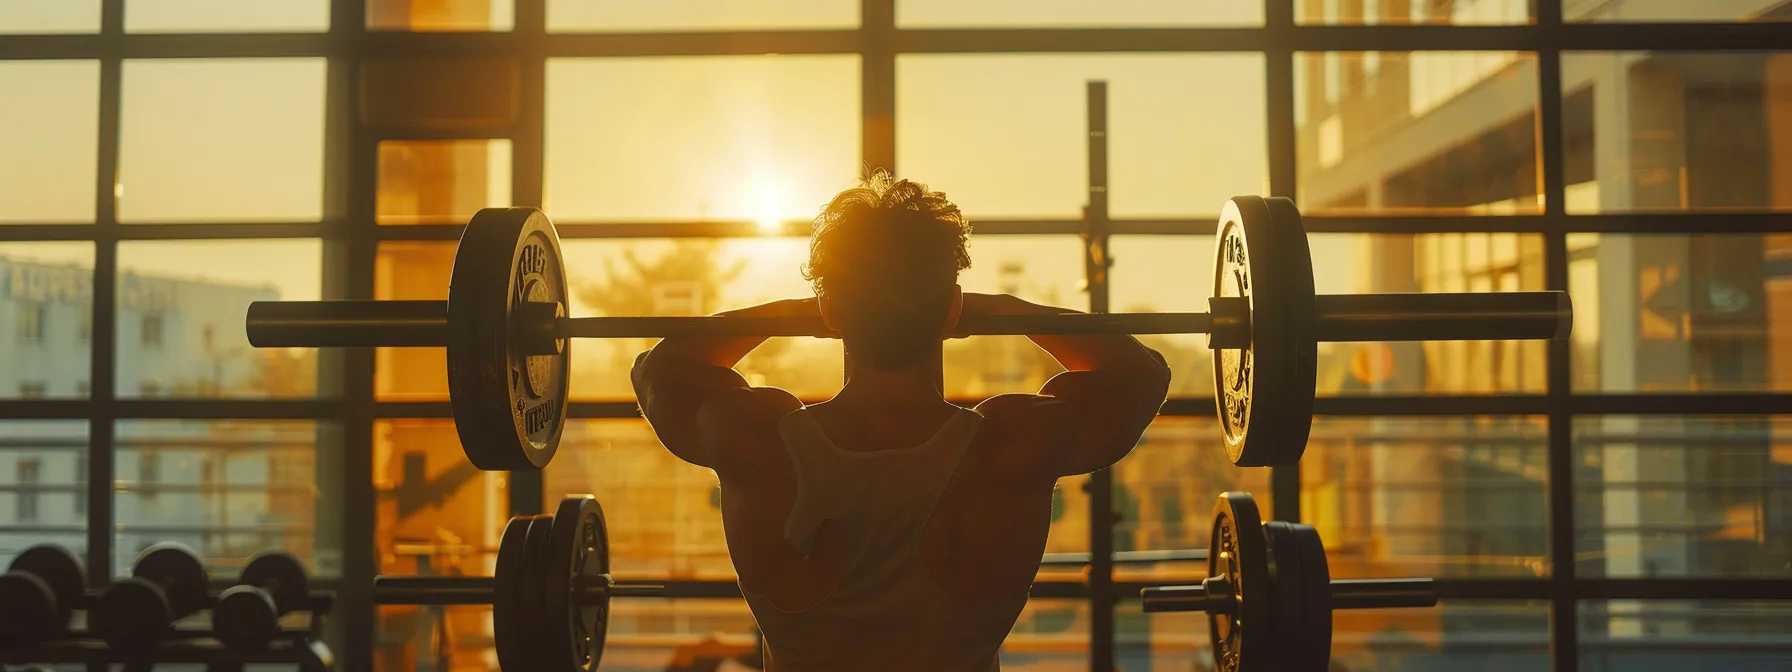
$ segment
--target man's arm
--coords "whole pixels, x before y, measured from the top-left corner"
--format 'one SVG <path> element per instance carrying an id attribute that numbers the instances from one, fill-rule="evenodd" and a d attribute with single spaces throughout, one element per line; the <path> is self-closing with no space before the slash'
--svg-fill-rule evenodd
<path id="1" fill-rule="evenodd" d="M 1067 369 L 1047 382 L 1029 404 L 1012 397 L 993 399 L 986 403 L 995 414 L 1023 416 L 1011 419 L 1010 426 L 1025 426 L 1028 435 L 1040 437 L 1054 477 L 1088 473 L 1116 463 L 1130 452 L 1165 400 L 1171 374 L 1162 356 L 1128 335 L 1030 335 L 1031 339 Z M 1038 305 L 1008 295 L 965 295 L 965 314 L 1064 314 L 1078 311 Z"/>
<path id="2" fill-rule="evenodd" d="M 640 408 L 664 446 L 677 457 L 691 463 L 714 469 L 717 457 L 709 444 L 701 439 L 703 424 L 774 420 L 801 405 L 792 395 L 774 388 L 754 388 L 732 367 L 767 338 L 752 336 L 689 336 L 667 338 L 637 357 L 630 375 Z M 717 314 L 724 316 L 811 316 L 819 314 L 815 299 L 782 300 Z"/>

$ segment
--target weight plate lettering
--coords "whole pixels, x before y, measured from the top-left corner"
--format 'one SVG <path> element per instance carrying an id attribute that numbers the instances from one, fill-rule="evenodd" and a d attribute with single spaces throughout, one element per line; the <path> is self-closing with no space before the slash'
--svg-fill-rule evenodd
<path id="1" fill-rule="evenodd" d="M 543 576 L 546 606 L 543 612 L 551 620 L 541 630 L 546 641 L 542 650 L 548 661 L 543 669 L 593 672 L 598 669 L 606 636 L 608 599 L 581 602 L 576 592 L 581 586 L 605 581 L 608 575 L 607 529 L 601 507 L 594 496 L 574 495 L 563 498 L 554 515 L 552 540 Z"/>
<path id="2" fill-rule="evenodd" d="M 532 665 L 527 639 L 536 629 L 532 622 L 532 613 L 524 610 L 522 594 L 531 583 L 531 573 L 523 567 L 524 548 L 531 518 L 513 516 L 505 526 L 498 545 L 493 585 L 493 614 L 494 646 L 501 669 L 518 670 Z"/>
<path id="3" fill-rule="evenodd" d="M 1260 514 L 1250 493 L 1229 492 L 1221 495 L 1216 504 L 1209 550 L 1209 576 L 1226 577 L 1231 587 L 1235 606 L 1229 613 L 1209 614 L 1209 622 L 1216 672 L 1247 672 L 1263 668 L 1277 646 L 1266 631 L 1271 624 L 1270 575 Z"/>
<path id="4" fill-rule="evenodd" d="M 547 352 L 532 352 L 526 344 L 546 326 L 539 322 L 551 315 L 563 315 L 568 296 L 559 238 L 548 218 L 534 208 L 489 208 L 478 211 L 464 231 L 454 260 L 448 302 L 448 378 L 457 431 L 469 461 L 482 470 L 523 470 L 544 468 L 556 452 L 564 424 L 571 350 L 565 338 L 552 340 Z M 528 310 L 530 305 L 550 307 L 548 311 Z"/>
<path id="5" fill-rule="evenodd" d="M 1309 246 L 1297 210 L 1289 199 L 1243 196 L 1231 198 L 1223 209 L 1217 233 L 1213 297 L 1241 297 L 1249 303 L 1248 346 L 1215 348 L 1212 352 L 1215 390 L 1224 442 L 1231 461 L 1237 466 L 1264 466 L 1296 463 L 1303 452 L 1310 427 L 1316 378 L 1316 303 Z"/>

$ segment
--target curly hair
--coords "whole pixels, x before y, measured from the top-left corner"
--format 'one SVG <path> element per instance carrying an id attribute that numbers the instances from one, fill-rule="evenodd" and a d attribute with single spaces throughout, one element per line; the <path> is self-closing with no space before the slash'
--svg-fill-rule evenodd
<path id="1" fill-rule="evenodd" d="M 942 193 L 929 190 L 925 184 L 895 178 L 880 169 L 863 179 L 863 185 L 838 193 L 815 220 L 808 261 L 802 270 L 818 297 L 833 300 L 836 326 L 855 360 L 882 370 L 911 366 L 939 342 L 952 301 L 958 273 L 970 267 L 967 241 L 971 228 L 959 208 Z"/>

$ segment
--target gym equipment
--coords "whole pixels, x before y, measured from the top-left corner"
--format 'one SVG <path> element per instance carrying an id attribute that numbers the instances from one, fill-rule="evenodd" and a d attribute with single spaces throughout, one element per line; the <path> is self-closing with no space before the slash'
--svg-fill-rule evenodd
<path id="1" fill-rule="evenodd" d="M 1144 613 L 1206 611 L 1213 643 L 1214 669 L 1220 672 L 1325 672 L 1329 667 L 1333 610 L 1436 606 L 1437 596 L 1431 579 L 1411 578 L 1331 580 L 1322 542 L 1312 526 L 1278 521 L 1263 522 L 1250 493 L 1227 492 L 1216 503 L 1208 559 L 1210 576 L 1198 585 L 1145 588 L 1141 593 Z"/>
<path id="2" fill-rule="evenodd" d="M 32 546 L 20 552 L 9 565 L 6 573 L 0 576 L 0 629 L 0 647 L 15 648 L 33 647 L 66 631 L 72 612 L 86 593 L 86 580 L 82 563 L 76 555 L 61 546 L 43 544 Z"/>
<path id="3" fill-rule="evenodd" d="M 596 670 L 601 659 L 607 627 L 608 602 L 611 597 L 653 597 L 663 594 L 659 585 L 614 582 L 609 574 L 607 531 L 601 506 L 590 494 L 564 497 L 552 516 L 516 517 L 507 522 L 497 549 L 497 566 L 492 577 L 376 577 L 372 593 L 377 604 L 432 605 L 490 604 L 493 608 L 495 646 L 500 668 L 514 670 L 551 669 Z"/>
<path id="4" fill-rule="evenodd" d="M 115 649 L 138 650 L 153 646 L 168 635 L 174 622 L 196 612 L 207 605 L 209 576 L 197 554 L 191 549 L 178 543 L 164 542 L 147 547 L 133 563 L 132 578 L 114 583 L 103 591 L 89 616 L 91 630 Z"/>
<path id="5" fill-rule="evenodd" d="M 227 647 L 240 650 L 252 650 L 266 647 L 281 631 L 279 619 L 286 614 L 303 607 L 309 597 L 309 584 L 304 566 L 297 557 L 284 551 L 272 550 L 255 554 L 245 566 L 236 585 L 223 591 L 212 608 L 213 629 L 218 639 Z"/>
<path id="6" fill-rule="evenodd" d="M 477 213 L 465 229 L 455 258 L 448 301 L 252 302 L 246 317 L 247 338 L 255 347 L 446 347 L 450 391 L 458 433 L 470 460 L 482 470 L 543 468 L 556 451 L 565 416 L 570 339 L 709 335 L 826 336 L 821 318 L 657 317 L 570 318 L 561 251 L 555 229 L 544 214 L 532 208 L 488 208 Z M 1240 196 L 1226 203 L 1217 230 L 1215 273 L 1208 313 L 1094 314 L 966 317 L 959 326 L 971 334 L 1207 333 L 1214 353 L 1215 385 L 1228 455 L 1240 467 L 1297 463 L 1310 429 L 1318 341 L 1371 341 L 1566 339 L 1572 315 L 1568 294 L 1559 291 L 1434 294 L 1315 295 L 1309 250 L 1298 210 L 1289 199 Z"/>

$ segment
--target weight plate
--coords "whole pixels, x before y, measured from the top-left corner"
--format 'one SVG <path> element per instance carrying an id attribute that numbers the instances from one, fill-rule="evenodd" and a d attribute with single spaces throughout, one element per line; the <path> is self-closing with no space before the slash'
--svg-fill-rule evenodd
<path id="1" fill-rule="evenodd" d="M 1269 521 L 1262 524 L 1271 568 L 1270 593 L 1273 597 L 1269 632 L 1265 633 L 1277 643 L 1276 652 L 1277 661 L 1275 669 L 1281 672 L 1326 672 L 1324 666 L 1314 669 L 1309 662 L 1316 657 L 1305 649 L 1304 644 L 1309 638 L 1307 632 L 1308 624 L 1305 594 L 1307 583 L 1305 579 L 1308 570 L 1292 524 L 1280 521 Z"/>
<path id="2" fill-rule="evenodd" d="M 1313 526 L 1302 524 L 1290 524 L 1302 557 L 1304 587 L 1301 592 L 1305 611 L 1305 626 L 1295 648 L 1308 653 L 1303 669 L 1323 671 L 1329 668 L 1332 634 L 1332 597 L 1328 564 L 1322 540 Z"/>
<path id="3" fill-rule="evenodd" d="M 307 573 L 301 561 L 289 552 L 278 550 L 268 550 L 255 554 L 245 566 L 239 579 L 239 584 L 263 588 L 273 600 L 278 612 L 282 614 L 303 608 L 309 597 L 309 591 Z"/>
<path id="4" fill-rule="evenodd" d="M 280 634 L 279 620 L 281 611 L 276 603 L 276 598 L 263 589 L 252 585 L 237 585 L 224 590 L 212 607 L 212 620 L 216 638 L 228 648 L 235 650 L 255 650 L 263 648 Z"/>
<path id="5" fill-rule="evenodd" d="M 558 627 L 556 612 L 548 611 L 544 590 L 548 580 L 548 567 L 552 551 L 552 519 L 544 514 L 529 517 L 519 564 L 520 573 L 513 583 L 518 591 L 519 635 L 516 640 L 523 663 L 519 670 L 553 670 L 547 664 L 553 657 L 545 649 L 548 639 L 545 632 Z"/>
<path id="6" fill-rule="evenodd" d="M 1251 495 L 1244 492 L 1229 492 L 1221 495 L 1216 504 L 1209 550 L 1209 577 L 1227 577 L 1232 588 L 1235 605 L 1230 614 L 1211 614 L 1209 618 L 1216 672 L 1246 672 L 1265 668 L 1275 644 L 1268 631 L 1271 615 L 1270 574 L 1261 517 Z"/>
<path id="7" fill-rule="evenodd" d="M 23 572 L 13 571 L 0 575 L 0 608 L 5 609 L 5 617 L 0 619 L 0 646 L 22 648 L 33 647 L 52 636 L 59 627 L 56 615 L 67 610 L 62 600 L 58 600 L 50 584 L 39 576 Z"/>
<path id="8" fill-rule="evenodd" d="M 64 547 L 43 544 L 30 547 L 19 553 L 9 565 L 9 571 L 34 575 L 45 583 L 54 599 L 55 608 L 50 625 L 52 634 L 67 628 L 72 610 L 86 592 L 86 579 L 82 560 Z M 12 604 L 1 600 L 0 604 Z"/>
<path id="9" fill-rule="evenodd" d="M 162 542 L 150 546 L 141 553 L 133 565 L 132 577 L 146 580 L 160 587 L 165 594 L 172 619 L 180 619 L 206 606 L 209 576 L 198 554 L 187 546 L 173 542 Z"/>
<path id="10" fill-rule="evenodd" d="M 136 650 L 151 647 L 171 630 L 173 621 L 183 615 L 174 612 L 169 602 L 168 593 L 161 587 L 144 578 L 132 578 L 117 582 L 106 588 L 88 615 L 90 628 L 115 649 Z"/>
<path id="11" fill-rule="evenodd" d="M 1219 347 L 1212 351 L 1215 389 L 1224 441 L 1231 461 L 1238 466 L 1292 465 L 1303 454 L 1310 427 L 1316 379 L 1316 303 L 1310 251 L 1297 208 L 1287 198 L 1233 197 L 1223 209 L 1217 234 L 1213 297 L 1242 297 L 1248 302 L 1250 343 L 1245 347 Z"/>
<path id="12" fill-rule="evenodd" d="M 559 305 L 550 314 L 563 315 L 568 296 L 559 241 L 552 223 L 534 208 L 488 208 L 479 211 L 464 230 L 453 266 L 447 305 L 448 332 L 447 365 L 451 401 L 459 437 L 470 461 L 482 470 L 524 470 L 545 468 L 555 453 L 563 430 L 569 378 L 570 350 L 566 339 L 554 339 L 550 354 L 529 354 L 524 342 L 552 324 L 524 325 L 523 311 L 542 319 L 540 311 L 525 311 L 525 301 Z"/>
<path id="13" fill-rule="evenodd" d="M 526 639 L 533 629 L 531 614 L 522 610 L 522 593 L 533 578 L 523 567 L 524 546 L 531 518 L 513 516 L 505 526 L 499 541 L 494 574 L 493 611 L 494 646 L 501 669 L 520 670 L 532 665 Z"/>
<path id="14" fill-rule="evenodd" d="M 595 498 L 589 495 L 573 495 L 563 498 L 554 515 L 553 538 L 544 580 L 547 608 L 543 613 L 566 616 L 564 620 L 542 628 L 547 640 L 544 650 L 550 658 L 548 670 L 577 670 L 588 672 L 597 670 L 602 656 L 607 627 L 608 598 L 587 601 L 579 599 L 576 589 L 608 580 L 607 528 L 601 507 Z"/>

